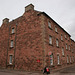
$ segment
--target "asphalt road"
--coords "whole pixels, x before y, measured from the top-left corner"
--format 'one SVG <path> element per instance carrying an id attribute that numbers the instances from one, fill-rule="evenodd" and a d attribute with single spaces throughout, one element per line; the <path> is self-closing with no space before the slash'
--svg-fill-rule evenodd
<path id="1" fill-rule="evenodd" d="M 38 73 L 28 72 L 17 71 L 9 70 L 4 70 L 0 69 L 0 75 L 43 75 L 42 73 Z M 61 70 L 61 71 L 50 74 L 48 75 L 75 75 L 75 66 L 72 67 L 71 67 Z M 47 74 L 43 74 L 45 75 Z"/>

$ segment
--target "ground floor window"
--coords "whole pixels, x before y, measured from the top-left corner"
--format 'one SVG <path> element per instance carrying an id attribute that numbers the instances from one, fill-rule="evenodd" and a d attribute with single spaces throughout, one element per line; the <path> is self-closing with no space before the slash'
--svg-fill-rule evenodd
<path id="1" fill-rule="evenodd" d="M 71 62 L 71 55 L 70 57 L 70 64 Z"/>
<path id="2" fill-rule="evenodd" d="M 53 54 L 51 54 L 50 57 L 50 65 L 53 65 Z"/>
<path id="3" fill-rule="evenodd" d="M 58 54 L 57 57 L 57 63 L 60 64 L 60 59 Z"/>
<path id="4" fill-rule="evenodd" d="M 73 57 L 73 63 L 74 61 L 74 55 Z"/>
<path id="5" fill-rule="evenodd" d="M 9 58 L 9 64 L 12 64 L 12 55 L 10 55 Z"/>
<path id="6" fill-rule="evenodd" d="M 69 63 L 69 56 L 67 54 L 67 63 Z"/>

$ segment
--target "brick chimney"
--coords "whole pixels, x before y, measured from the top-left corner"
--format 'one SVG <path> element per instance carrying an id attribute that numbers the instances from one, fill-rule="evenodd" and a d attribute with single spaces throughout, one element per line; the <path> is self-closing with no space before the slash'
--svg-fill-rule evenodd
<path id="1" fill-rule="evenodd" d="M 9 24 L 9 20 L 10 19 L 7 18 L 3 19 L 3 23 L 7 24 L 8 22 Z"/>
<path id="2" fill-rule="evenodd" d="M 30 10 L 34 10 L 34 5 L 33 4 L 29 4 L 29 5 L 25 7 L 25 12 L 29 11 Z"/>

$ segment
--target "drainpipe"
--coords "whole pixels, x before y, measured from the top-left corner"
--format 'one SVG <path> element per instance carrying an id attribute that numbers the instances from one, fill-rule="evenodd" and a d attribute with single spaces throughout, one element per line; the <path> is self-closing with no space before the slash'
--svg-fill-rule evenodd
<path id="1" fill-rule="evenodd" d="M 16 48 L 16 44 L 17 32 L 17 24 L 16 22 L 16 27 L 15 38 L 15 42 L 14 53 L 14 59 L 13 70 L 15 67 L 15 54 Z"/>
<path id="2" fill-rule="evenodd" d="M 7 50 L 6 61 L 6 67 L 7 69 L 7 65 L 8 55 L 9 43 L 10 35 L 10 31 L 11 25 L 9 25 L 9 29 L 8 40 L 8 45 Z"/>

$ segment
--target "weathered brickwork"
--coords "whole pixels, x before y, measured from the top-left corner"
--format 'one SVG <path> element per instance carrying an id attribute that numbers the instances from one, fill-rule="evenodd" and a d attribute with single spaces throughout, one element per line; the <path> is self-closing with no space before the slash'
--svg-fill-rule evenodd
<path id="1" fill-rule="evenodd" d="M 26 9 L 26 10 L 24 14 L 20 17 L 10 22 L 9 21 L 7 18 L 3 20 L 3 23 L 1 27 L 0 28 L 0 67 L 2 68 L 6 68 L 19 70 L 32 71 L 39 71 L 43 70 L 44 67 L 47 66 L 53 69 L 56 69 L 61 68 L 67 66 L 68 66 L 75 63 L 75 57 L 74 58 L 74 61 L 73 58 L 74 55 L 75 56 L 75 46 L 75 42 L 71 39 L 69 34 L 62 28 L 53 20 L 45 13 L 43 12 L 41 12 L 34 10 L 34 6 L 31 4 L 24 8 Z M 49 53 L 50 51 L 53 56 L 53 63 L 54 64 L 50 65 L 50 57 Z M 49 36 L 53 37 L 52 38 L 52 44 L 49 44 Z M 60 64 L 58 64 L 58 61 L 57 57 L 59 54 Z M 56 39 L 58 39 L 58 48 L 56 45 Z M 67 63 L 67 54 L 69 57 L 69 63 Z M 49 28 L 48 23 L 49 21 L 51 24 L 51 28 Z M 62 55 L 62 48 L 64 48 L 64 55 Z M 11 42 L 13 39 L 13 47 L 11 47 Z M 57 32 L 55 32 L 55 27 L 57 28 Z M 12 33 L 12 29 L 14 29 L 14 33 Z M 10 61 L 10 54 L 12 57 L 12 58 Z M 61 34 L 63 39 L 62 41 L 61 39 Z M 67 45 L 67 50 L 66 47 L 66 43 Z M 69 51 L 69 47 L 70 45 L 70 49 Z M 70 57 L 71 55 L 71 59 L 70 61 Z M 11 61 L 12 61 L 11 65 L 10 62 Z M 66 39 L 65 37 L 66 34 Z"/>

